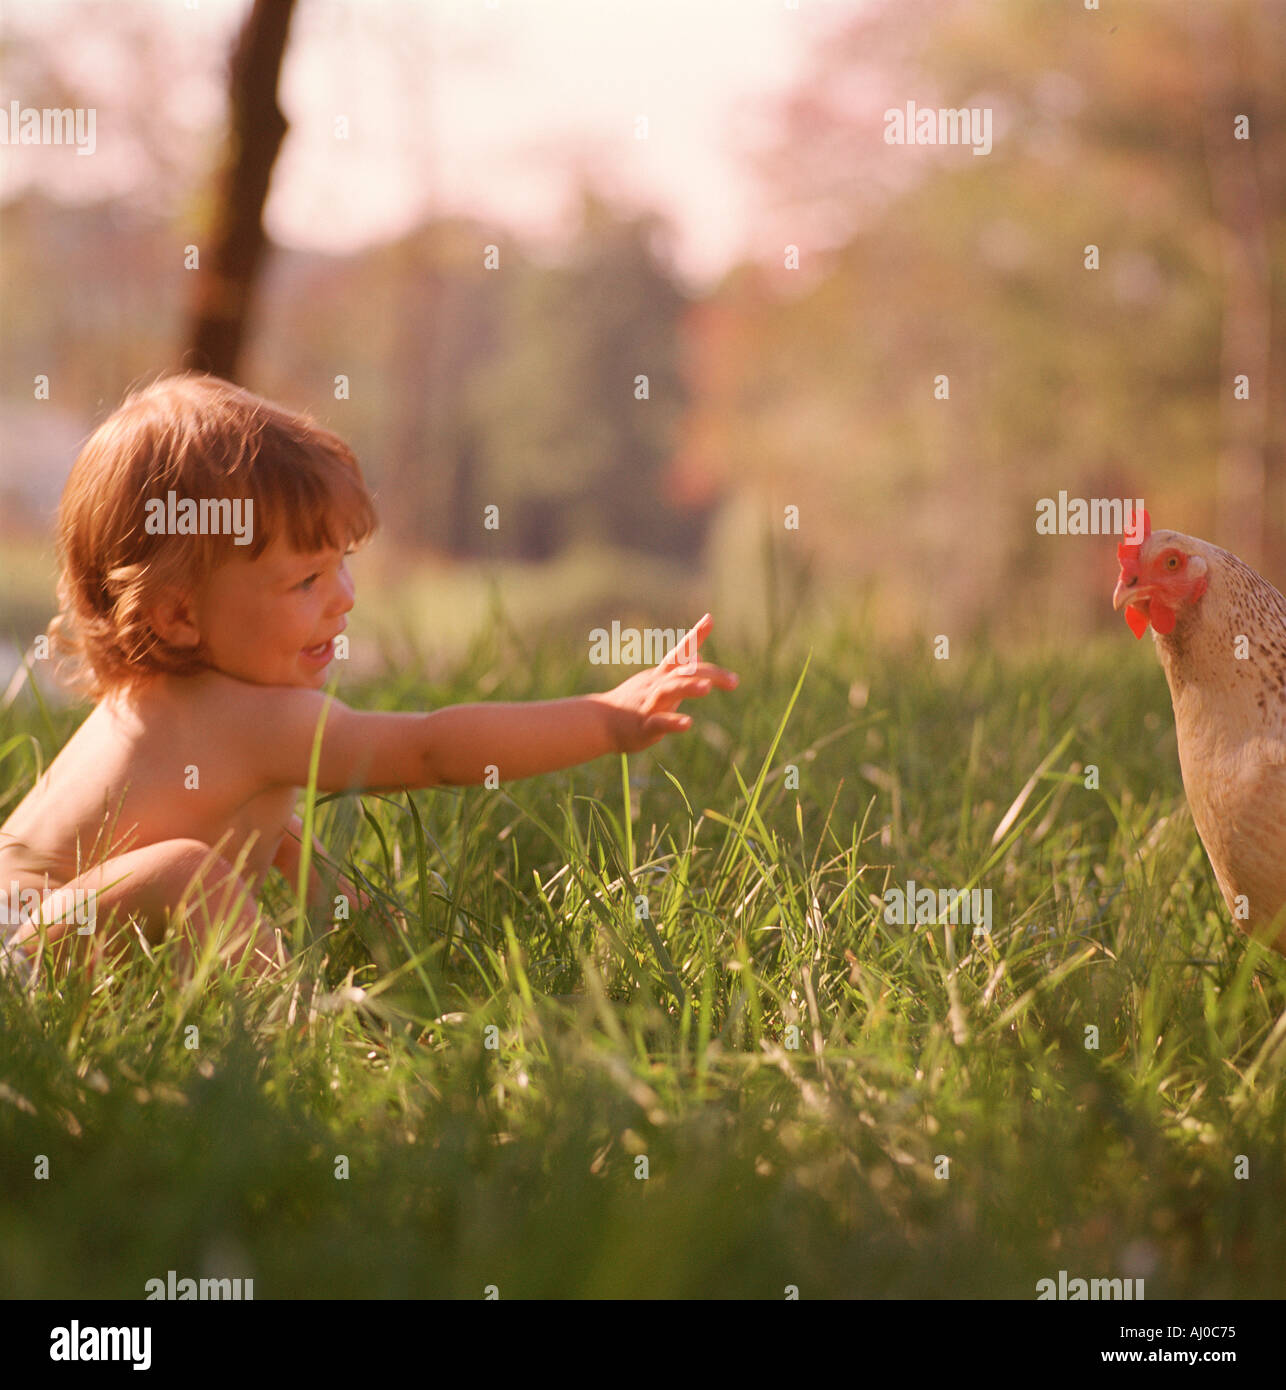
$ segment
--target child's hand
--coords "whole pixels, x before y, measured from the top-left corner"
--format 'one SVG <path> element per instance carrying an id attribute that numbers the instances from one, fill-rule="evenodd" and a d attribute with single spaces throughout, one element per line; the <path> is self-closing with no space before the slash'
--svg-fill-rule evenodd
<path id="1" fill-rule="evenodd" d="M 684 731 L 692 725 L 691 716 L 677 711 L 682 700 L 706 695 L 715 687 L 732 691 L 738 684 L 737 674 L 697 660 L 697 652 L 712 628 L 712 617 L 708 613 L 657 666 L 629 678 L 610 691 L 591 697 L 607 706 L 617 749 L 622 752 L 634 752 L 647 748 L 669 733 Z"/>

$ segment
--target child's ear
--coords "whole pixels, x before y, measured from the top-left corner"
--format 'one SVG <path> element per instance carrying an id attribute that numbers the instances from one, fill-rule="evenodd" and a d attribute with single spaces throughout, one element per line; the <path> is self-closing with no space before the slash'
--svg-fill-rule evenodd
<path id="1" fill-rule="evenodd" d="M 170 646 L 181 648 L 195 647 L 200 644 L 200 634 L 194 620 L 193 606 L 188 595 L 176 589 L 166 589 L 152 605 L 149 616 L 150 624 L 158 636 Z"/>

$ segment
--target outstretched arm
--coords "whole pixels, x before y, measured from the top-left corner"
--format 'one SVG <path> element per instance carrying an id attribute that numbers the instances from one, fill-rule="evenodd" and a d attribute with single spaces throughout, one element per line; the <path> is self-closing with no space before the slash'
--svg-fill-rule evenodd
<path id="1" fill-rule="evenodd" d="M 696 659 L 697 651 L 712 627 L 708 614 L 658 666 L 634 675 L 609 692 L 542 702 L 458 705 L 425 714 L 361 713 L 307 690 L 274 690 L 274 718 L 250 732 L 258 741 L 257 762 L 271 783 L 306 784 L 315 730 L 323 722 L 317 784 L 322 791 L 481 784 L 492 767 L 500 780 L 516 780 L 588 761 L 608 753 L 637 751 L 690 726 L 691 718 L 677 709 L 683 699 L 702 697 L 716 687 L 730 691 L 738 684 L 736 675 Z"/>

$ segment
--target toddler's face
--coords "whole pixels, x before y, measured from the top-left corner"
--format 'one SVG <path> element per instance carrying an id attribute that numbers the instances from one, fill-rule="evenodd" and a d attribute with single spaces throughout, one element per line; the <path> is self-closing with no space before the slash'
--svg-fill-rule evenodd
<path id="1" fill-rule="evenodd" d="M 280 536 L 255 560 L 236 559 L 216 569 L 194 604 L 195 618 L 213 666 L 226 674 L 257 684 L 322 688 L 333 654 L 333 640 L 346 626 L 345 616 L 354 603 L 354 584 L 345 563 L 345 552 L 333 549 L 307 555 L 294 550 Z"/>

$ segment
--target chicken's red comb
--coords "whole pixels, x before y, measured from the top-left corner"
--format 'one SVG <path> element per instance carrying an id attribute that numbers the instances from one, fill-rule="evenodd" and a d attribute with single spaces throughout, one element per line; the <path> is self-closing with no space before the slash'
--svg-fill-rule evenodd
<path id="1" fill-rule="evenodd" d="M 1151 534 L 1151 526 L 1149 514 L 1145 508 L 1143 512 L 1143 527 L 1141 540 L 1132 542 L 1128 538 L 1124 538 L 1118 546 L 1118 558 L 1124 567 L 1128 561 L 1137 564 L 1138 557 L 1142 542 L 1146 540 Z"/>

